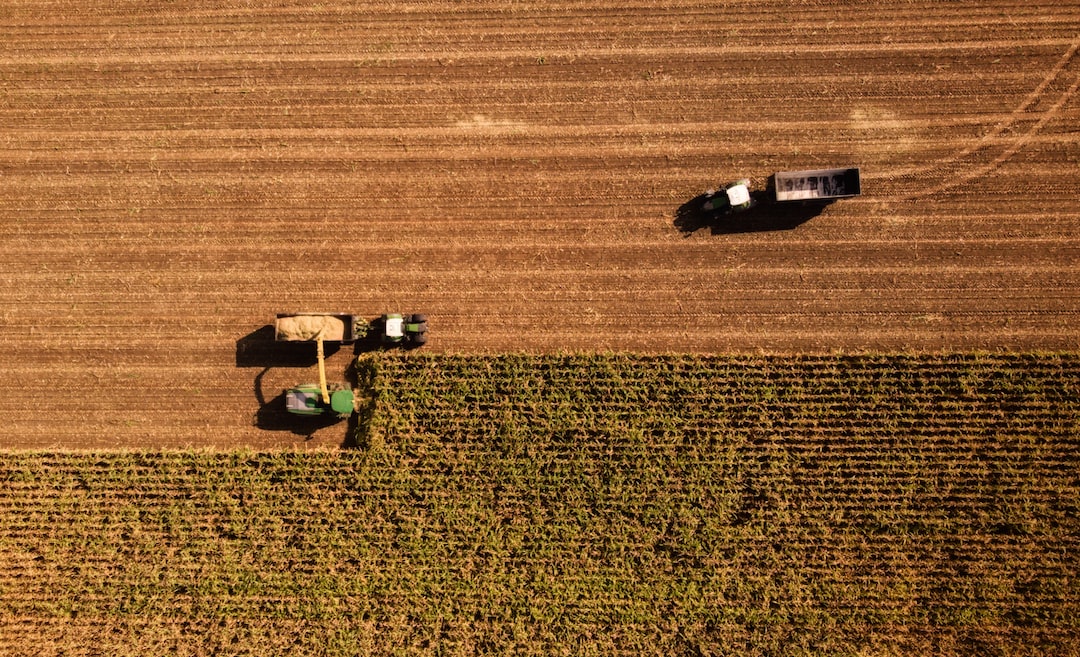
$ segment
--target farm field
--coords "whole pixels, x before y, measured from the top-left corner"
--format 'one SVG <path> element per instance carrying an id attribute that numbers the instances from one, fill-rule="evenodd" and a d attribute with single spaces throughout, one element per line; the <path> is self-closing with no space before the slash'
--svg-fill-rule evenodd
<path id="1" fill-rule="evenodd" d="M 376 400 L 359 429 L 362 450 L 15 452 L 0 458 L 0 653 L 45 655 L 306 654 L 915 655 L 1074 655 L 1080 652 L 1080 356 L 766 357 L 521 355 L 398 357 L 365 358 L 359 369 Z"/>
<path id="2" fill-rule="evenodd" d="M 277 311 L 426 312 L 432 319 L 431 350 L 452 353 L 600 351 L 723 353 L 807 353 L 1077 350 L 1080 303 L 1080 100 L 1080 6 L 1075 3 L 882 1 L 867 9 L 857 2 L 623 0 L 275 3 L 145 2 L 86 3 L 62 8 L 40 0 L 11 0 L 0 11 L 0 377 L 0 445 L 13 448 L 337 447 L 344 439 L 337 427 L 302 433 L 261 427 L 258 416 L 283 388 L 313 378 L 313 365 L 250 359 L 247 352 Z M 688 223 L 679 211 L 707 188 L 746 175 L 759 190 L 776 170 L 849 165 L 863 168 L 864 196 L 834 204 L 814 217 L 766 208 L 747 219 L 711 226 Z M 328 367 L 343 372 L 352 354 L 338 353 Z"/>

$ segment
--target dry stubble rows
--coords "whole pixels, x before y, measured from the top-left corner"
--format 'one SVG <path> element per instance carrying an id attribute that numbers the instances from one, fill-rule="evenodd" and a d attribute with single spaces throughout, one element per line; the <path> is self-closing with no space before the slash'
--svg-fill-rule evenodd
<path id="1" fill-rule="evenodd" d="M 238 362 L 236 345 L 282 310 L 423 311 L 433 318 L 432 350 L 457 352 L 611 350 L 720 352 L 939 349 L 1076 349 L 1079 211 L 1076 7 L 1022 3 L 880 3 L 874 13 L 836 3 L 515 3 L 278 5 L 255 8 L 140 3 L 60 12 L 47 3 L 15 2 L 5 8 L 0 56 L 0 341 L 5 353 L 0 378 L 15 393 L 0 400 L 7 446 L 231 445 L 340 444 L 340 432 L 266 432 L 251 423 L 261 403 L 314 371 Z M 866 193 L 786 231 L 761 223 L 681 233 L 674 223 L 679 207 L 708 187 L 745 174 L 759 186 L 776 170 L 851 163 L 863 167 Z M 345 369 L 344 354 L 331 361 L 331 372 Z"/>

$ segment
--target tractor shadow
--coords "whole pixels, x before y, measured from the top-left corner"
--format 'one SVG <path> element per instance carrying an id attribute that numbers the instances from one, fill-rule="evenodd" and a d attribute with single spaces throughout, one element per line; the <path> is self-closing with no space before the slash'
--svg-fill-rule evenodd
<path id="1" fill-rule="evenodd" d="M 750 193 L 754 204 L 750 209 L 729 215 L 719 215 L 704 210 L 704 203 L 709 198 L 706 194 L 702 194 L 682 204 L 677 210 L 673 224 L 686 238 L 700 230 L 707 229 L 714 235 L 792 230 L 823 213 L 834 200 L 779 203 L 775 201 L 774 183 L 771 176 L 767 189 Z"/>

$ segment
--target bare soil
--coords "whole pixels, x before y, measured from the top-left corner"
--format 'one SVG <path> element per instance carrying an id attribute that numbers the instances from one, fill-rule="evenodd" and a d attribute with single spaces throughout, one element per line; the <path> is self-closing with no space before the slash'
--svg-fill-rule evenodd
<path id="1" fill-rule="evenodd" d="M 844 351 L 1073 350 L 1080 347 L 1080 131 L 1079 5 L 1072 3 L 891 1 L 864 3 L 604 0 L 248 4 L 137 2 L 59 8 L 50 2 L 13 0 L 0 17 L 0 275 L 0 446 L 15 448 L 336 446 L 345 440 L 343 426 L 272 430 L 258 424 L 259 411 L 289 385 L 314 379 L 314 356 L 274 353 L 266 327 L 278 312 L 427 313 L 431 323 L 429 350 L 457 353 L 580 350 L 809 353 Z M 759 191 L 776 170 L 861 166 L 864 195 L 813 212 L 765 207 L 753 216 L 711 226 L 687 219 L 685 210 L 706 189 L 746 176 Z M 329 372 L 343 372 L 352 352 L 340 350 L 328 362 Z"/>

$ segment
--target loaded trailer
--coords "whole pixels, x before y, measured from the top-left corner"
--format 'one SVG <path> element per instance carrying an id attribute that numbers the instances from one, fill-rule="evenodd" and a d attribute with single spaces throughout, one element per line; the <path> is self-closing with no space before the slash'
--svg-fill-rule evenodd
<path id="1" fill-rule="evenodd" d="M 276 341 L 298 342 L 311 341 L 320 338 L 325 342 L 338 342 L 346 345 L 355 342 L 359 336 L 358 328 L 359 319 L 356 315 L 336 313 L 278 313 L 274 325 Z M 366 335 L 366 324 L 364 330 Z"/>

